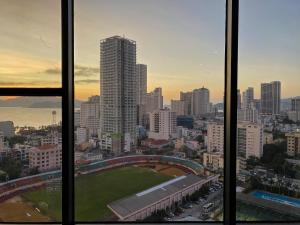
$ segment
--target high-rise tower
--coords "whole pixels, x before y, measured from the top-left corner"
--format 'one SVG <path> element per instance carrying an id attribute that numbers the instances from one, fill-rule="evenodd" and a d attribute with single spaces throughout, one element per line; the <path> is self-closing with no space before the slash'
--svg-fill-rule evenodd
<path id="1" fill-rule="evenodd" d="M 100 41 L 100 130 L 101 134 L 105 135 L 109 134 L 112 138 L 112 143 L 119 142 L 116 148 L 111 149 L 116 152 L 125 151 L 130 151 L 132 147 L 136 144 L 136 119 L 137 115 L 136 86 L 136 42 L 119 36 L 114 36 Z"/>
<path id="2" fill-rule="evenodd" d="M 280 114 L 280 110 L 281 92 L 281 82 L 279 81 L 274 81 L 270 83 L 262 83 L 261 86 L 261 113 L 264 114 L 271 114 L 276 115 Z"/>

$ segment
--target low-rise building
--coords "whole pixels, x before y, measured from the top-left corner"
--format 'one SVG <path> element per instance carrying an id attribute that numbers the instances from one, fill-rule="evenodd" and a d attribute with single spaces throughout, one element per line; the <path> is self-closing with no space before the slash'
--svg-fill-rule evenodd
<path id="1" fill-rule="evenodd" d="M 76 138 L 77 144 L 81 144 L 87 142 L 88 138 L 88 132 L 87 128 L 82 127 L 78 127 L 76 131 Z"/>
<path id="2" fill-rule="evenodd" d="M 219 152 L 206 152 L 208 153 L 203 153 L 203 165 L 206 167 L 211 169 L 215 171 L 224 168 L 224 160 L 223 153 Z"/>
<path id="3" fill-rule="evenodd" d="M 62 134 L 57 132 L 51 132 L 50 134 L 46 136 L 41 138 L 41 145 L 62 145 Z"/>
<path id="4" fill-rule="evenodd" d="M 142 220 L 149 216 L 154 212 L 160 210 L 164 210 L 169 208 L 177 202 L 181 202 L 184 197 L 188 195 L 192 195 L 196 191 L 200 189 L 204 185 L 208 185 L 218 180 L 219 175 L 211 176 L 206 178 L 197 176 L 193 174 L 187 174 L 189 175 L 180 176 L 168 181 L 153 187 L 141 192 L 119 200 L 112 202 L 107 205 L 110 210 L 122 221 L 133 221 Z"/>
<path id="5" fill-rule="evenodd" d="M 199 150 L 200 148 L 199 142 L 197 141 L 193 141 L 189 140 L 185 142 L 187 143 L 185 144 L 189 149 L 194 150 Z"/>
<path id="6" fill-rule="evenodd" d="M 17 160 L 24 161 L 30 160 L 29 159 L 29 155 L 30 149 L 33 147 L 29 145 L 26 145 L 16 144 L 13 149 L 14 158 Z"/>
<path id="7" fill-rule="evenodd" d="M 287 154 L 290 156 L 295 156 L 299 154 L 300 152 L 300 132 L 296 131 L 297 132 L 291 132 L 286 134 L 287 140 Z"/>
<path id="8" fill-rule="evenodd" d="M 274 142 L 273 139 L 273 134 L 269 132 L 264 132 L 263 139 L 263 144 L 272 144 Z"/>
<path id="9" fill-rule="evenodd" d="M 184 146 L 185 142 L 184 138 L 177 138 L 175 141 L 175 149 L 180 149 Z"/>
<path id="10" fill-rule="evenodd" d="M 34 147 L 30 149 L 29 154 L 29 167 L 32 168 L 36 168 L 40 171 L 45 171 L 60 168 L 62 163 L 62 150 L 60 146 L 58 145 L 44 145 L 42 146 Z"/>

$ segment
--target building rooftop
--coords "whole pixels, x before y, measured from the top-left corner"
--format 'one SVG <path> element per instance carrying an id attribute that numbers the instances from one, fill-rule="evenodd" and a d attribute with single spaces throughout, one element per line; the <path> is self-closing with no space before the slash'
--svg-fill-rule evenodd
<path id="1" fill-rule="evenodd" d="M 201 181 L 205 181 L 205 179 L 200 177 L 193 174 L 186 175 L 175 178 L 146 190 L 130 196 L 121 199 L 108 204 L 108 206 L 113 212 L 122 217 L 126 217 L 133 213 L 159 201 L 164 198 L 173 194 L 185 188 L 197 183 Z"/>
<path id="2" fill-rule="evenodd" d="M 42 145 L 37 147 L 32 148 L 31 151 L 33 150 L 34 151 L 45 151 L 53 149 L 56 149 L 57 147 L 57 145 L 49 144 L 44 144 L 46 145 Z"/>

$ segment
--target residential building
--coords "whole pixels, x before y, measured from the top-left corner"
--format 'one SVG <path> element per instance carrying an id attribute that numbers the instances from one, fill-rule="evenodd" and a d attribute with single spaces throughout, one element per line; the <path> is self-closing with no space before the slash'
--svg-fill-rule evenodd
<path id="1" fill-rule="evenodd" d="M 29 154 L 29 167 L 32 168 L 37 168 L 40 172 L 55 169 L 57 169 L 61 167 L 62 159 L 62 150 L 60 146 L 58 145 L 41 145 L 43 146 L 34 147 L 30 149 Z"/>
<path id="2" fill-rule="evenodd" d="M 120 145 L 121 149 L 112 149 L 112 151 L 118 152 L 123 151 L 127 152 L 132 150 L 136 143 L 137 105 L 136 65 L 136 42 L 119 36 L 114 36 L 100 41 L 100 93 L 101 99 L 100 104 L 100 129 L 101 135 L 116 135 L 120 137 Z"/>
<path id="3" fill-rule="evenodd" d="M 224 146 L 224 126 L 223 122 L 209 122 L 207 125 L 207 152 L 223 152 Z"/>
<path id="4" fill-rule="evenodd" d="M 280 114 L 280 110 L 281 92 L 281 82 L 279 81 L 274 81 L 270 83 L 262 83 L 261 86 L 261 113 L 263 114 L 276 115 Z"/>
<path id="5" fill-rule="evenodd" d="M 144 121 L 143 119 L 145 114 L 145 99 L 144 99 L 147 93 L 147 65 L 141 64 L 137 64 L 136 67 L 136 84 L 137 104 L 137 124 L 139 125 L 143 125 Z"/>
<path id="6" fill-rule="evenodd" d="M 62 145 L 62 134 L 57 132 L 51 132 L 50 134 L 41 138 L 41 145 Z"/>
<path id="7" fill-rule="evenodd" d="M 288 119 L 294 121 L 295 122 L 300 121 L 300 111 L 288 111 L 287 114 L 288 115 Z"/>
<path id="8" fill-rule="evenodd" d="M 92 96 L 91 98 L 90 96 L 87 102 L 83 102 L 81 103 L 80 112 L 80 127 L 82 127 L 87 128 L 89 137 L 90 136 L 94 136 L 97 135 L 98 130 L 100 127 L 100 97 L 98 96 Z"/>
<path id="9" fill-rule="evenodd" d="M 241 109 L 242 104 L 241 99 L 241 94 L 239 88 L 237 91 L 237 108 L 240 109 Z"/>
<path id="10" fill-rule="evenodd" d="M 74 125 L 75 127 L 79 127 L 80 125 L 80 110 L 75 110 L 74 115 Z"/>
<path id="11" fill-rule="evenodd" d="M 154 139 L 162 139 L 167 140 L 171 138 L 176 136 L 177 132 L 176 131 L 176 113 L 168 109 L 161 109 L 163 110 L 158 110 L 153 112 L 149 114 L 150 120 L 150 130 L 148 134 L 148 137 Z"/>
<path id="12" fill-rule="evenodd" d="M 32 146 L 28 145 L 15 144 L 14 149 L 13 147 L 13 152 L 15 160 L 25 161 L 29 160 L 29 156 L 30 148 L 31 150 Z"/>
<path id="13" fill-rule="evenodd" d="M 147 65 L 141 64 L 136 64 L 136 93 L 137 95 L 136 100 L 138 105 L 140 105 L 144 103 L 144 99 L 143 99 L 147 93 Z"/>
<path id="14" fill-rule="evenodd" d="M 291 111 L 296 111 L 300 112 L 300 98 L 292 98 L 291 101 Z"/>
<path id="15" fill-rule="evenodd" d="M 211 169 L 215 171 L 224 168 L 224 160 L 223 153 L 221 152 L 207 152 L 203 153 L 203 165 L 206 167 Z"/>
<path id="16" fill-rule="evenodd" d="M 184 102 L 184 115 L 191 115 L 192 113 L 191 109 L 192 101 L 192 92 L 180 92 L 180 100 Z"/>
<path id="17" fill-rule="evenodd" d="M 262 156 L 263 152 L 263 132 L 262 125 L 254 123 L 246 122 L 241 122 L 237 124 L 237 152 L 238 156 L 247 159 L 251 156 L 254 156 L 259 158 Z"/>
<path id="18" fill-rule="evenodd" d="M 274 143 L 273 138 L 273 134 L 270 132 L 264 132 L 263 137 L 263 144 L 270 144 Z"/>
<path id="19" fill-rule="evenodd" d="M 158 87 L 159 88 L 155 88 L 152 92 L 146 94 L 144 99 L 145 103 L 145 113 L 147 113 L 152 112 L 156 110 L 163 109 L 163 101 L 162 88 Z"/>
<path id="20" fill-rule="evenodd" d="M 11 137 L 15 135 L 15 131 L 14 124 L 12 121 L 0 121 L 0 131 L 2 131 L 5 138 L 6 137 Z"/>
<path id="21" fill-rule="evenodd" d="M 185 102 L 180 100 L 171 100 L 171 110 L 177 113 L 175 114 L 178 116 L 186 115 L 185 114 Z"/>
<path id="22" fill-rule="evenodd" d="M 285 136 L 287 137 L 287 154 L 290 156 L 295 156 L 299 154 L 300 154 L 300 132 L 298 131 L 294 132 L 287 133 Z"/>
<path id="23" fill-rule="evenodd" d="M 82 127 L 78 127 L 76 130 L 76 142 L 77 144 L 81 144 L 87 142 L 88 140 L 88 133 L 87 128 Z"/>
<path id="24" fill-rule="evenodd" d="M 196 117 L 200 117 L 210 112 L 210 106 L 209 108 L 210 102 L 209 91 L 207 88 L 201 87 L 203 88 L 193 90 L 192 95 L 192 102 L 191 107 L 192 115 Z"/>
<path id="25" fill-rule="evenodd" d="M 185 144 L 185 139 L 183 138 L 177 138 L 175 142 L 175 149 L 177 149 L 177 150 L 182 148 Z"/>
<path id="26" fill-rule="evenodd" d="M 237 120 L 240 121 L 246 121 L 255 123 L 258 122 L 259 117 L 258 116 L 258 112 L 256 108 L 252 106 L 248 108 L 246 108 L 238 109 L 237 114 Z"/>
<path id="27" fill-rule="evenodd" d="M 244 93 L 243 91 L 243 95 L 242 108 L 245 109 L 250 108 L 254 100 L 254 88 L 252 87 L 248 87 Z"/>
<path id="28" fill-rule="evenodd" d="M 261 113 L 261 103 L 260 99 L 254 99 L 253 101 L 253 105 L 255 109 L 256 109 L 258 113 Z"/>

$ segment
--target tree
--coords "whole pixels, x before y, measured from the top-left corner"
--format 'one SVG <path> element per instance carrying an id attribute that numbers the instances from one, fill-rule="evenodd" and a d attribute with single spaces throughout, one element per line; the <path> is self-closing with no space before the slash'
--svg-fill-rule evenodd
<path id="1" fill-rule="evenodd" d="M 196 142 L 197 140 L 199 144 L 204 142 L 204 139 L 202 135 L 199 135 L 195 138 Z"/>
<path id="2" fill-rule="evenodd" d="M 16 136 L 13 136 L 9 138 L 7 138 L 7 140 L 9 144 L 10 148 L 14 148 L 12 147 L 16 144 L 24 144 L 25 140 L 26 142 L 26 137 L 18 135 L 14 135 Z"/>
<path id="3" fill-rule="evenodd" d="M 2 160 L 0 163 L 0 169 L 4 171 L 8 174 L 9 179 L 14 179 L 19 178 L 22 170 L 22 166 L 20 161 L 14 160 L 14 159 L 10 157 L 7 157 L 3 159 Z"/>
<path id="4" fill-rule="evenodd" d="M 260 159 L 258 157 L 254 156 L 251 156 L 246 160 L 247 164 L 247 168 L 249 169 L 253 168 L 258 165 L 260 164 Z"/>
<path id="5" fill-rule="evenodd" d="M 29 171 L 29 175 L 35 175 L 39 173 L 38 167 L 33 167 L 35 168 L 31 168 Z"/>
<path id="6" fill-rule="evenodd" d="M 8 178 L 8 174 L 5 172 L 1 170 L 0 171 L 0 182 L 6 182 Z"/>

